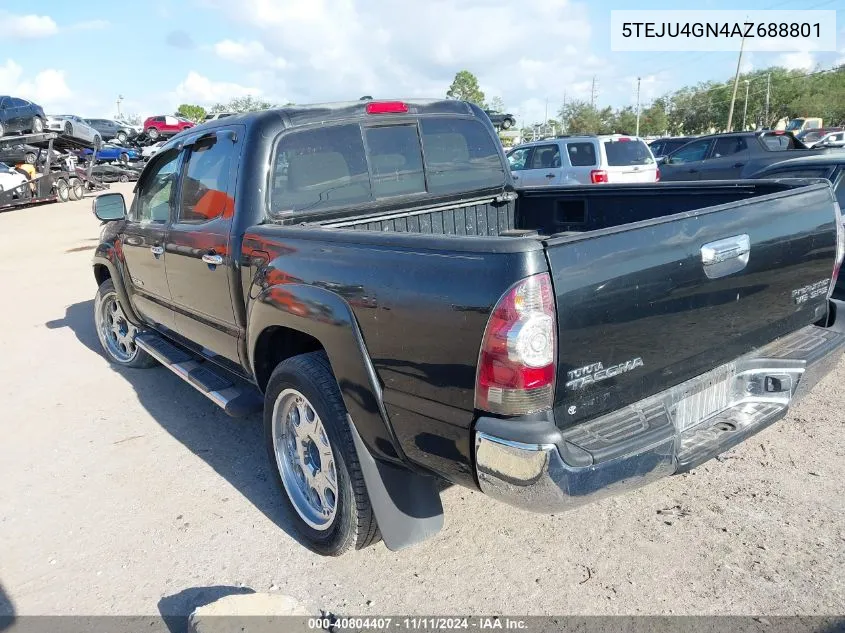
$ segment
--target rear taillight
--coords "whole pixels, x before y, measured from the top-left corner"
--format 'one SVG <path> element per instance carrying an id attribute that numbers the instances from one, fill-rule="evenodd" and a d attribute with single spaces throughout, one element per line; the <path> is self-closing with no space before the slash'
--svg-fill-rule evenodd
<path id="1" fill-rule="evenodd" d="M 367 104 L 366 109 L 367 114 L 378 114 L 401 113 L 406 113 L 410 110 L 406 103 L 397 101 L 389 101 L 387 102 L 371 102 Z"/>
<path id="2" fill-rule="evenodd" d="M 845 257 L 845 225 L 839 204 L 835 202 L 835 213 L 837 233 L 837 238 L 836 259 L 834 265 L 828 296 L 829 297 L 833 294 Z"/>
<path id="3" fill-rule="evenodd" d="M 656 182 L 659 182 L 661 177 L 661 173 L 659 167 L 657 167 L 656 170 Z"/>
<path id="4" fill-rule="evenodd" d="M 590 173 L 590 178 L 592 183 L 608 183 L 608 173 L 604 170 L 592 170 Z"/>
<path id="5" fill-rule="evenodd" d="M 556 327 L 554 295 L 548 273 L 541 273 L 522 280 L 511 287 L 498 302 L 488 321 L 482 342 L 476 381 L 475 408 L 502 415 L 521 415 L 551 408 L 554 394 L 556 359 Z"/>

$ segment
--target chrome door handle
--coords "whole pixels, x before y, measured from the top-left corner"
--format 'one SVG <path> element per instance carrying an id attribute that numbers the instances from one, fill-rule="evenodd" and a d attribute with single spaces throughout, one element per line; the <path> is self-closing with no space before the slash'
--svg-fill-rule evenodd
<path id="1" fill-rule="evenodd" d="M 704 244 L 700 249 L 703 267 L 708 278 L 715 279 L 737 272 L 745 268 L 749 260 L 750 254 L 750 237 L 746 234 L 742 234 Z"/>
<path id="2" fill-rule="evenodd" d="M 161 246 L 152 246 L 150 249 L 152 254 L 156 257 L 157 257 L 161 256 L 164 252 L 164 248 Z"/>
<path id="3" fill-rule="evenodd" d="M 545 177 L 548 178 L 554 178 L 555 176 L 555 174 L 551 173 L 553 174 L 546 174 Z"/>
<path id="4" fill-rule="evenodd" d="M 220 255 L 207 253 L 202 256 L 202 261 L 210 265 L 221 265 L 223 262 L 223 257 Z"/>

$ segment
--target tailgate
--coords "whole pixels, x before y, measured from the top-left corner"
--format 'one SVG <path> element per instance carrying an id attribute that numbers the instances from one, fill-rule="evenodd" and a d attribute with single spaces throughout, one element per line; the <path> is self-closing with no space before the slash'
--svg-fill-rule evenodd
<path id="1" fill-rule="evenodd" d="M 546 241 L 547 256 L 553 280 L 558 318 L 558 366 L 554 416 L 561 427 L 631 404 L 708 371 L 777 338 L 821 319 L 827 312 L 827 294 L 836 252 L 835 204 L 828 186 L 814 185 L 660 218 Z"/>

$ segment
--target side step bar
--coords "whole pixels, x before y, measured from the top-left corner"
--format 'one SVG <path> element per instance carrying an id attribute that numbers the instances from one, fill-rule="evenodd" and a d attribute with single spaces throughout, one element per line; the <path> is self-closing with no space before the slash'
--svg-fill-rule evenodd
<path id="1" fill-rule="evenodd" d="M 241 417 L 260 412 L 263 407 L 263 395 L 254 387 L 244 382 L 228 377 L 224 371 L 216 368 L 210 363 L 198 359 L 188 352 L 158 335 L 147 332 L 138 335 L 135 340 L 137 345 L 221 408 L 227 414 L 233 417 Z"/>

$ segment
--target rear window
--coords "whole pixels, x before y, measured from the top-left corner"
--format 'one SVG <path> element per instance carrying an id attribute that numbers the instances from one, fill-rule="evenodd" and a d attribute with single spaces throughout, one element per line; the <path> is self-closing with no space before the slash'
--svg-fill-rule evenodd
<path id="1" fill-rule="evenodd" d="M 373 192 L 377 198 L 426 192 L 420 143 L 416 125 L 399 125 L 370 128 L 365 131 L 370 158 Z"/>
<path id="2" fill-rule="evenodd" d="M 624 166 L 652 164 L 654 160 L 648 148 L 644 142 L 638 139 L 630 140 L 620 140 L 614 139 L 603 142 L 608 166 Z"/>
<path id="3" fill-rule="evenodd" d="M 794 138 L 790 135 L 786 134 L 764 133 L 761 137 L 767 150 L 775 151 L 783 151 L 797 148 Z"/>
<path id="4" fill-rule="evenodd" d="M 277 148 L 271 188 L 271 211 L 275 214 L 283 214 L 369 201 L 372 199 L 367 165 L 360 127 L 356 123 L 291 132 L 282 137 Z"/>
<path id="5" fill-rule="evenodd" d="M 458 193 L 478 189 L 501 187 L 504 182 L 504 168 L 499 153 L 490 134 L 484 126 L 476 120 L 458 119 L 434 119 L 421 119 L 422 140 L 429 192 L 437 194 Z"/>

